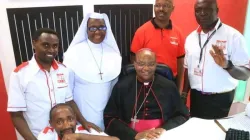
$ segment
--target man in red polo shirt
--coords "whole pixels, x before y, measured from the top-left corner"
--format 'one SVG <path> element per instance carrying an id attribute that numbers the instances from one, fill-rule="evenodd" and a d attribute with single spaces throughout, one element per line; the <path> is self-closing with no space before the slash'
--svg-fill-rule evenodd
<path id="1" fill-rule="evenodd" d="M 174 9 L 173 0 L 156 0 L 154 7 L 155 17 L 138 28 L 134 36 L 131 47 L 131 53 L 132 51 L 131 60 L 133 64 L 134 58 L 134 54 L 142 48 L 149 48 L 156 53 L 157 61 L 159 63 L 166 64 L 172 69 L 173 73 L 176 78 L 176 84 L 180 92 L 181 83 L 183 76 L 183 68 L 185 51 L 184 48 L 184 39 L 180 32 L 178 28 L 171 23 L 170 16 Z"/>

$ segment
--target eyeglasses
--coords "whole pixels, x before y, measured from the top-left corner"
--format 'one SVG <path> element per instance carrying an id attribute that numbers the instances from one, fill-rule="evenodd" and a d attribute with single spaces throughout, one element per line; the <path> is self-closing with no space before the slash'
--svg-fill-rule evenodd
<path id="1" fill-rule="evenodd" d="M 99 27 L 88 27 L 88 30 L 91 32 L 96 32 L 97 30 L 102 31 L 106 31 L 107 29 L 107 27 L 105 26 L 101 26 Z"/>
<path id="2" fill-rule="evenodd" d="M 136 64 L 140 67 L 145 67 L 145 66 L 149 67 L 153 67 L 157 64 L 154 62 L 149 63 L 137 62 L 135 61 Z"/>

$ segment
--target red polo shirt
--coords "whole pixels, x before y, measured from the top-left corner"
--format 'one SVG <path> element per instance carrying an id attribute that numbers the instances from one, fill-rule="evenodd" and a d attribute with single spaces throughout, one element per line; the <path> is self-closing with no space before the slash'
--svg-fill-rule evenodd
<path id="1" fill-rule="evenodd" d="M 175 26 L 173 26 L 171 20 L 170 21 L 168 26 L 164 28 L 160 28 L 154 21 L 154 17 L 153 19 L 147 22 L 137 29 L 137 30 L 134 36 L 131 47 L 131 52 L 135 53 L 139 50 L 143 48 L 149 48 L 154 52 L 156 53 L 158 63 L 162 63 L 168 65 L 172 70 L 175 77 L 177 74 L 177 58 L 181 58 L 185 56 L 184 41 L 184 39 L 179 29 Z"/>

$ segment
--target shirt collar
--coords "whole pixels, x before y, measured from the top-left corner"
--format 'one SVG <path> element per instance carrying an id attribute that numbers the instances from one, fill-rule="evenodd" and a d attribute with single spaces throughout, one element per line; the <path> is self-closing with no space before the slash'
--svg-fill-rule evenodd
<path id="1" fill-rule="evenodd" d="M 215 29 L 215 30 L 219 30 L 218 29 L 220 25 L 221 24 L 223 23 L 221 21 L 219 17 L 218 20 L 214 28 L 211 29 L 211 31 Z M 199 26 L 196 31 L 198 32 L 196 33 L 202 33 L 202 29 L 201 26 Z"/>
<path id="2" fill-rule="evenodd" d="M 29 64 L 30 62 L 32 72 L 35 72 L 36 73 L 40 70 L 44 71 L 43 67 L 38 63 L 35 57 L 35 54 L 30 61 Z M 57 60 L 53 60 L 52 65 L 51 69 L 52 68 L 54 69 L 52 70 L 57 70 L 58 68 L 59 67 L 57 62 L 55 61 Z"/>
<path id="3" fill-rule="evenodd" d="M 151 21 L 151 22 L 156 29 L 162 29 L 155 23 L 154 19 L 156 18 L 152 18 Z M 169 24 L 165 27 L 164 28 L 164 29 L 168 29 L 171 30 L 172 28 L 172 22 L 173 21 L 169 20 Z"/>

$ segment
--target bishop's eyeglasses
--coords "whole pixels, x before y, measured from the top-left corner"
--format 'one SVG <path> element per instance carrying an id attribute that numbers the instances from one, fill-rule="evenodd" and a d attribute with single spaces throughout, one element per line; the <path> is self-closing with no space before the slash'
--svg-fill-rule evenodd
<path id="1" fill-rule="evenodd" d="M 150 67 L 150 68 L 155 66 L 157 64 L 154 62 L 149 63 L 139 62 L 135 61 L 135 64 L 136 62 L 137 66 L 142 67 L 146 67 L 144 66 Z"/>

